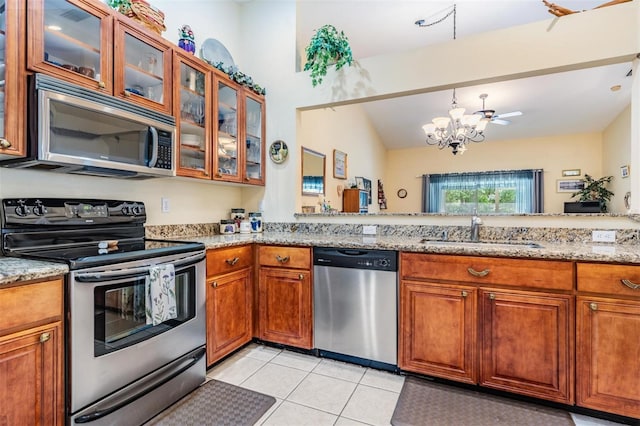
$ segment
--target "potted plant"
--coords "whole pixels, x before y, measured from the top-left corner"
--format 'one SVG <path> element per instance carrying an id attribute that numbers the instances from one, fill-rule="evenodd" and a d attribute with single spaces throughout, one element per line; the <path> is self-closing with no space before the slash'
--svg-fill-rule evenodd
<path id="1" fill-rule="evenodd" d="M 321 83 L 324 76 L 326 76 L 328 67 L 334 64 L 337 71 L 345 65 L 351 65 L 353 61 L 352 52 L 348 40 L 343 31 L 339 31 L 332 25 L 327 24 L 318 29 L 311 39 L 309 45 L 305 48 L 306 56 L 306 62 L 304 66 L 304 71 L 311 71 L 312 86 L 314 87 Z"/>
<path id="2" fill-rule="evenodd" d="M 565 213 L 570 212 L 603 212 L 608 212 L 607 203 L 614 194 L 604 186 L 612 180 L 613 176 L 607 176 L 596 179 L 585 173 L 584 188 L 571 194 L 572 198 L 578 197 L 579 202 L 565 203 Z"/>

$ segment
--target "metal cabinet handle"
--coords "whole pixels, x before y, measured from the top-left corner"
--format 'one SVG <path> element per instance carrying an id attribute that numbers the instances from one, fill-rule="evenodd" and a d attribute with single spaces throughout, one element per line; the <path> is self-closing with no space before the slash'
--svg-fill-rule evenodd
<path id="1" fill-rule="evenodd" d="M 486 269 L 482 271 L 477 271 L 470 267 L 467 270 L 469 274 L 470 274 L 476 277 L 484 277 L 489 274 L 490 270 L 488 269 Z"/>
<path id="2" fill-rule="evenodd" d="M 41 334 L 39 339 L 40 343 L 43 343 L 49 340 L 51 336 L 50 333 L 46 332 Z"/>
<path id="3" fill-rule="evenodd" d="M 276 255 L 276 259 L 278 262 L 283 264 L 288 262 L 290 259 L 290 257 L 289 256 L 281 257 L 280 255 Z"/>
<path id="4" fill-rule="evenodd" d="M 463 290 L 461 293 L 461 296 L 466 298 L 468 296 L 468 292 Z"/>
<path id="5" fill-rule="evenodd" d="M 12 146 L 11 142 L 3 138 L 0 138 L 0 148 L 5 149 L 9 148 Z"/>
<path id="6" fill-rule="evenodd" d="M 104 89 L 106 86 L 104 82 L 105 81 L 101 81 L 98 83 L 98 87 L 101 89 Z"/>
<path id="7" fill-rule="evenodd" d="M 640 289 L 640 285 L 634 283 L 629 280 L 625 279 L 622 279 L 621 282 L 624 285 L 633 290 L 638 290 Z"/>
<path id="8" fill-rule="evenodd" d="M 125 90 L 124 92 L 123 90 L 123 93 L 124 97 L 130 97 L 130 92 L 129 92 Z"/>
<path id="9" fill-rule="evenodd" d="M 489 293 L 489 299 L 491 300 L 495 300 L 496 296 L 494 293 Z"/>
<path id="10" fill-rule="evenodd" d="M 219 285 L 218 284 L 217 281 L 215 281 L 211 283 L 211 286 L 215 288 Z"/>
<path id="11" fill-rule="evenodd" d="M 302 280 L 304 279 L 304 274 L 299 274 L 299 279 Z"/>
<path id="12" fill-rule="evenodd" d="M 240 259 L 237 257 L 236 257 L 232 259 L 226 259 L 225 262 L 231 266 L 234 266 Z"/>
<path id="13" fill-rule="evenodd" d="M 592 302 L 592 303 L 589 304 L 590 309 L 594 311 L 595 311 L 599 308 L 598 307 L 597 303 Z"/>

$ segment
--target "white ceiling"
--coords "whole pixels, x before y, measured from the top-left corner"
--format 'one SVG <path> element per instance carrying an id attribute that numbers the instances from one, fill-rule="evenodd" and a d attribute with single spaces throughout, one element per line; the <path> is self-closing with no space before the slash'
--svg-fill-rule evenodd
<path id="1" fill-rule="evenodd" d="M 631 78 L 627 77 L 631 64 L 625 63 L 575 71 L 461 88 L 456 91 L 459 106 L 465 107 L 468 113 L 482 109 L 481 93 L 487 93 L 486 108 L 495 110 L 497 114 L 521 110 L 522 116 L 509 118 L 510 125 L 502 126 L 491 122 L 485 132 L 487 140 L 506 140 L 564 134 L 602 131 L 631 101 Z M 361 0 L 298 0 L 298 40 L 304 47 L 316 28 L 329 23 L 344 31 L 349 39 L 355 59 L 413 49 L 430 44 L 450 41 L 453 37 L 453 16 L 433 26 L 420 28 L 413 23 L 421 18 L 430 23 L 443 17 L 453 6 L 453 1 Z M 386 146 L 390 149 L 424 146 L 424 134 L 421 127 L 434 117 L 445 115 L 451 105 L 452 90 L 363 103 L 365 110 Z M 551 25 L 553 18 L 541 0 L 457 0 L 456 5 L 456 38 L 467 37 L 474 34 L 547 19 Z M 562 6 L 574 10 L 587 10 L 605 2 L 601 0 L 557 0 Z M 621 85 L 621 90 L 614 92 L 609 89 L 615 85 Z"/>

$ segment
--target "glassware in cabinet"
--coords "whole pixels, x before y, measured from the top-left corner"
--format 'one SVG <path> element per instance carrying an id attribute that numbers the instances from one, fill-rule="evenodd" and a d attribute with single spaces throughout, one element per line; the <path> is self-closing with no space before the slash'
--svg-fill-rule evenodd
<path id="1" fill-rule="evenodd" d="M 210 151 L 211 117 L 207 113 L 211 108 L 209 71 L 204 63 L 201 63 L 190 55 L 185 55 L 177 51 L 174 56 L 174 67 L 176 71 L 174 78 L 176 82 L 174 97 L 176 101 L 174 114 L 177 118 L 179 147 L 178 152 L 178 175 L 196 177 L 210 179 Z"/>
<path id="2" fill-rule="evenodd" d="M 144 30 L 136 28 L 137 24 L 130 25 L 124 21 L 130 19 L 123 17 L 115 22 L 114 80 L 114 95 L 124 97 L 148 107 L 156 109 L 171 114 L 172 98 L 172 80 L 171 76 L 172 64 L 172 46 L 162 39 L 151 34 Z"/>
<path id="3" fill-rule="evenodd" d="M 26 155 L 25 127 L 26 105 L 25 51 L 23 46 L 26 29 L 26 12 L 24 0 L 8 0 L 0 2 L 0 151 L 0 159 L 4 159 Z"/>
<path id="4" fill-rule="evenodd" d="M 240 162 L 239 164 L 240 147 L 238 143 L 238 100 L 239 94 L 238 89 L 221 81 L 217 81 L 217 125 L 216 140 L 217 144 L 214 156 L 216 160 L 215 164 L 216 172 L 215 177 L 227 181 L 240 181 Z"/>
<path id="5" fill-rule="evenodd" d="M 92 89 L 102 89 L 109 93 L 112 93 L 112 41 L 113 19 L 111 10 L 105 5 L 98 2 L 82 0 L 28 0 L 28 19 L 29 27 L 27 32 L 28 44 L 27 67 L 38 72 L 43 72 Z"/>
<path id="6" fill-rule="evenodd" d="M 246 142 L 245 157 L 245 168 L 244 166 L 245 181 L 251 183 L 264 183 L 264 128 L 263 124 L 264 114 L 264 100 L 255 98 L 245 93 L 244 100 L 244 119 L 245 125 L 244 134 Z"/>

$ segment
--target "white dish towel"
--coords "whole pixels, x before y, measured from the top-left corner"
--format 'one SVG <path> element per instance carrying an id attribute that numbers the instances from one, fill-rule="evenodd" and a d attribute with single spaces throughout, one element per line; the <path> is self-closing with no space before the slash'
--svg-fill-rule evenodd
<path id="1" fill-rule="evenodd" d="M 148 276 L 145 283 L 146 307 L 146 323 L 155 326 L 167 320 L 177 318 L 176 298 L 175 289 L 175 272 L 173 264 L 164 264 L 150 267 Z"/>

